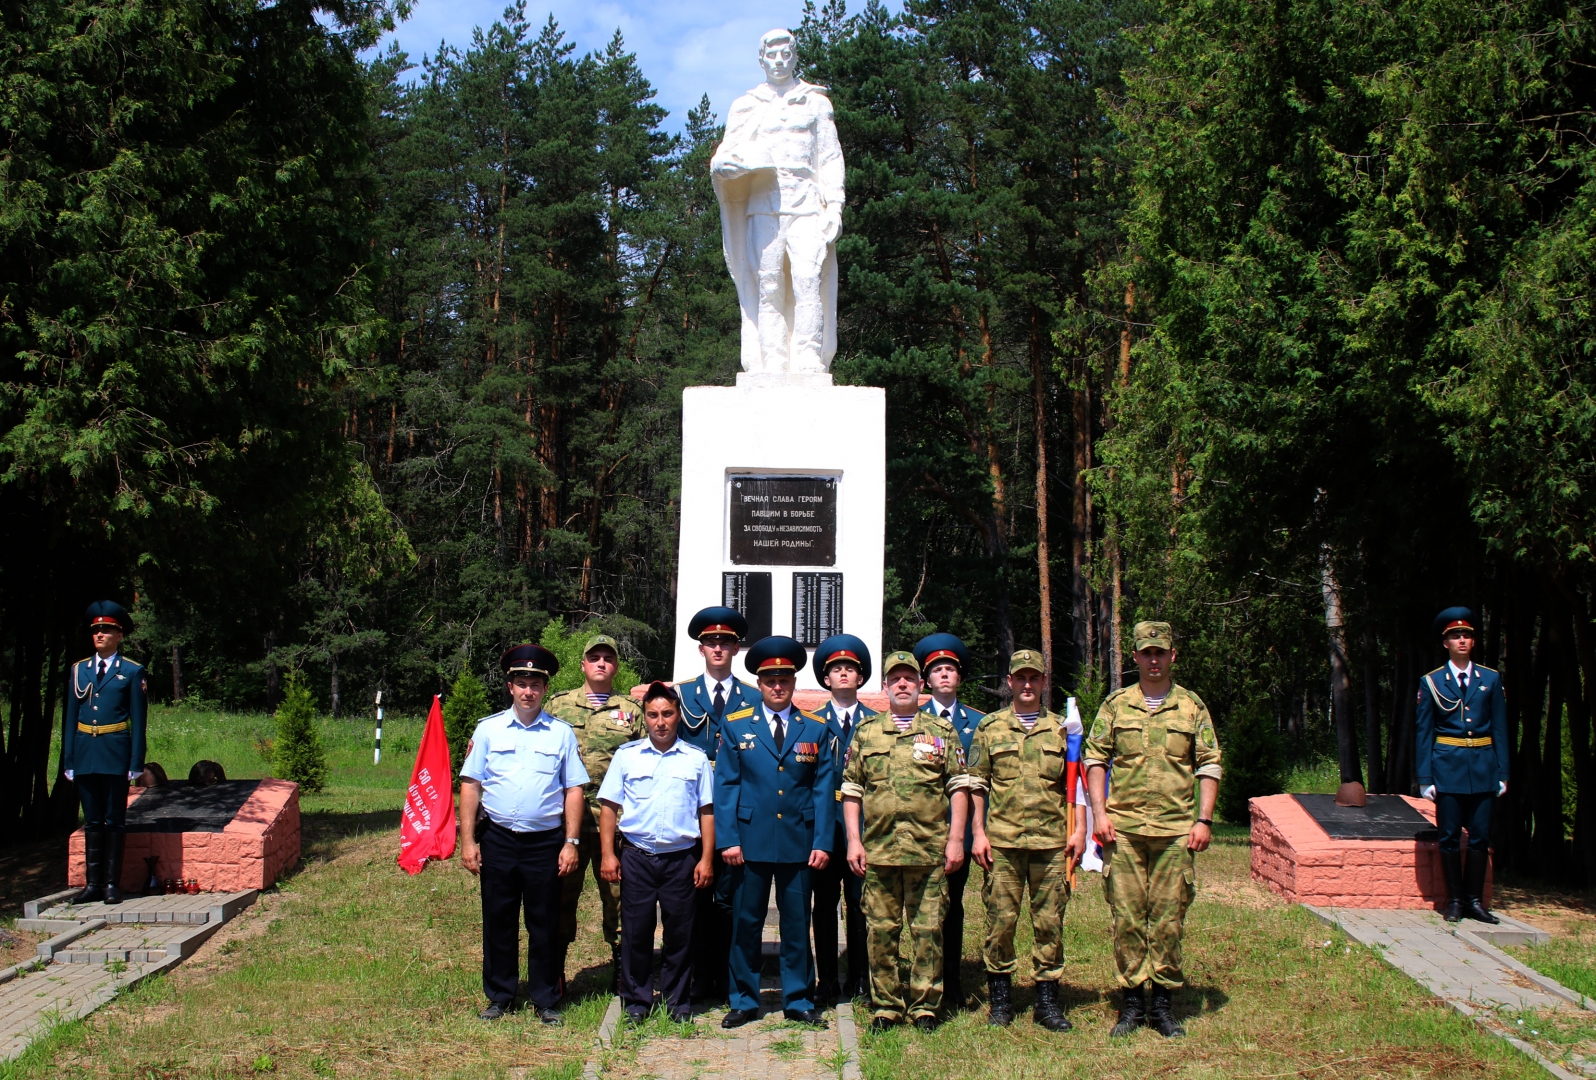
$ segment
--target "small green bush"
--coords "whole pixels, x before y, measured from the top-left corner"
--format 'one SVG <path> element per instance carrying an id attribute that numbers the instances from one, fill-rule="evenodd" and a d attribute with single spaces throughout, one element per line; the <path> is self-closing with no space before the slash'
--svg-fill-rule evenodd
<path id="1" fill-rule="evenodd" d="M 549 696 L 581 687 L 584 681 L 581 667 L 582 647 L 590 636 L 604 630 L 596 626 L 567 629 L 562 620 L 554 619 L 545 625 L 538 643 L 553 652 L 559 662 L 560 668 L 550 685 Z M 622 656 L 613 685 L 613 693 L 625 695 L 641 682 L 641 678 L 634 667 Z"/>
<path id="2" fill-rule="evenodd" d="M 1258 695 L 1236 707 L 1219 733 L 1223 756 L 1223 777 L 1219 793 L 1219 812 L 1225 821 L 1240 824 L 1250 821 L 1249 798 L 1279 794 L 1284 780 L 1284 757 L 1281 742 L 1267 697 Z"/>
<path id="3" fill-rule="evenodd" d="M 486 690 L 479 678 L 468 669 L 462 668 L 443 703 L 442 708 L 445 729 L 450 751 L 452 775 L 457 778 L 466 752 L 466 748 L 477 723 L 492 711 Z"/>
<path id="4" fill-rule="evenodd" d="M 310 690 L 305 686 L 298 673 L 294 671 L 287 680 L 285 696 L 275 715 L 275 735 L 272 745 L 274 775 L 278 778 L 294 781 L 307 793 L 323 790 L 329 768 L 317 725 L 316 705 Z"/>

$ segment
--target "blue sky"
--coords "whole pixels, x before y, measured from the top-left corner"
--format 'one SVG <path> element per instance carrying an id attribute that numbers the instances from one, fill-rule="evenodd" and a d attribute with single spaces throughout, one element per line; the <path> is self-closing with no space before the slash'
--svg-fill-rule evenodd
<path id="1" fill-rule="evenodd" d="M 804 0 L 771 0 L 756 4 L 733 4 L 691 0 L 653 4 L 632 0 L 528 0 L 527 19 L 539 27 L 551 12 L 579 53 L 603 48 L 618 27 L 657 92 L 657 101 L 671 112 L 665 127 L 676 132 L 684 126 L 686 112 L 707 92 L 717 116 L 723 120 L 731 100 L 763 78 L 756 57 L 759 35 L 776 26 L 796 26 L 801 20 Z M 396 40 L 416 64 L 444 42 L 463 48 L 469 44 L 473 27 L 490 25 L 504 12 L 505 0 L 417 0 L 412 16 L 387 40 Z"/>

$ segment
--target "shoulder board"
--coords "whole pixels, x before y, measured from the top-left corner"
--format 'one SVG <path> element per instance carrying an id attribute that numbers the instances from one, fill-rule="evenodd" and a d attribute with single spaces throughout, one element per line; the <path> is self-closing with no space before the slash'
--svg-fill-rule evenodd
<path id="1" fill-rule="evenodd" d="M 938 728 L 949 732 L 953 732 L 953 726 L 950 721 L 946 720 L 935 714 L 925 710 L 921 710 L 918 715 L 925 717 L 934 726 Z"/>
<path id="2" fill-rule="evenodd" d="M 675 745 L 679 748 L 688 753 L 696 753 L 707 759 L 707 754 L 704 749 L 692 743 L 680 738 L 679 737 Z"/>
<path id="3" fill-rule="evenodd" d="M 1105 699 L 1105 703 L 1115 700 L 1129 693 L 1136 684 L 1132 683 L 1130 686 L 1126 686 L 1112 693 Z"/>
<path id="4" fill-rule="evenodd" d="M 1193 691 L 1185 687 L 1175 683 L 1173 688 L 1178 689 L 1191 699 L 1201 708 L 1206 710 L 1206 705 L 1199 696 Z"/>
<path id="5" fill-rule="evenodd" d="M 1497 670 L 1476 663 L 1474 666 L 1477 670 L 1494 674 L 1498 674 Z"/>
<path id="6" fill-rule="evenodd" d="M 612 694 L 609 703 L 614 704 L 618 703 L 618 707 L 628 712 L 641 713 L 641 706 L 628 695 Z"/>
<path id="7" fill-rule="evenodd" d="M 1428 676 L 1433 677 L 1440 677 L 1444 678 L 1448 670 L 1448 665 L 1444 664 L 1439 667 L 1427 673 Z"/>
<path id="8" fill-rule="evenodd" d="M 818 723 L 823 724 L 827 723 L 826 718 L 818 715 L 816 713 L 800 709 L 799 713 L 803 716 Z"/>
<path id="9" fill-rule="evenodd" d="M 646 737 L 628 741 L 622 744 L 616 749 L 618 750 L 639 745 L 647 740 Z"/>
<path id="10" fill-rule="evenodd" d="M 866 718 L 879 715 L 877 711 L 862 703 L 858 703 L 855 714 L 857 718 Z"/>
<path id="11" fill-rule="evenodd" d="M 75 662 L 74 666 L 82 665 L 82 664 L 90 662 L 94 657 L 92 655 Z"/>
<path id="12" fill-rule="evenodd" d="M 732 713 L 726 714 L 724 720 L 728 721 L 745 719 L 753 716 L 755 711 L 753 707 L 749 706 Z"/>

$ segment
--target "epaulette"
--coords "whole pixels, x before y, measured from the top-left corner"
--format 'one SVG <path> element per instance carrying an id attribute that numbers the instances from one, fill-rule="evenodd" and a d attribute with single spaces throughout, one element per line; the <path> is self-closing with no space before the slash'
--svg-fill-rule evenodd
<path id="1" fill-rule="evenodd" d="M 724 720 L 728 721 L 745 719 L 754 715 L 755 710 L 753 706 L 749 706 L 732 713 L 725 715 Z"/>
<path id="2" fill-rule="evenodd" d="M 925 717 L 929 720 L 936 726 L 949 732 L 953 731 L 953 726 L 950 721 L 944 719 L 940 716 L 926 709 L 920 709 L 917 714 Z"/>
<path id="3" fill-rule="evenodd" d="M 616 748 L 617 750 L 626 748 L 647 741 L 647 737 L 631 740 L 630 740 L 622 744 Z"/>
<path id="4" fill-rule="evenodd" d="M 1133 683 L 1129 686 L 1125 686 L 1118 690 L 1111 693 L 1104 701 L 1105 704 L 1127 694 L 1136 684 Z"/>
<path id="5" fill-rule="evenodd" d="M 1493 674 L 1498 674 L 1497 669 L 1493 669 L 1477 663 L 1473 666 L 1480 671 L 1489 672 Z"/>
<path id="6" fill-rule="evenodd" d="M 800 709 L 799 713 L 803 716 L 818 723 L 824 724 L 827 722 L 825 718 L 818 715 L 816 713 Z"/>

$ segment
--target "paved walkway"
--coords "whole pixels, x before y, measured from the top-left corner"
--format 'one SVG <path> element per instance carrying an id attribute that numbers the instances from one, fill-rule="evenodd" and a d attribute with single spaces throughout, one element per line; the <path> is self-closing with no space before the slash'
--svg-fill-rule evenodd
<path id="1" fill-rule="evenodd" d="M 39 945 L 36 960 L 0 971 L 0 1062 L 17 1058 L 35 1040 L 55 1026 L 84 1017 L 141 980 L 182 962 L 225 922 L 255 901 L 256 892 L 162 896 L 132 899 L 121 905 L 92 904 L 75 906 L 62 902 L 75 889 L 26 903 L 18 928 L 54 935 Z"/>

